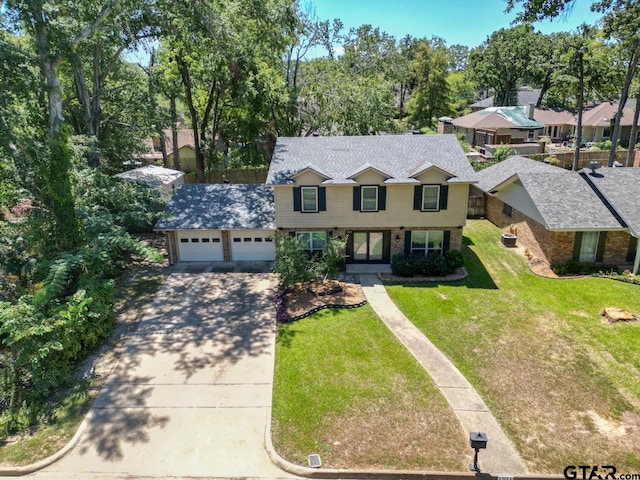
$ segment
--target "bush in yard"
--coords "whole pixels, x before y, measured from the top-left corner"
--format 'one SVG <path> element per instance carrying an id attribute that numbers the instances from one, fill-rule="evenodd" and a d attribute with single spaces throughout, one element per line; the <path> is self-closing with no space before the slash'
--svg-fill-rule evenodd
<path id="1" fill-rule="evenodd" d="M 444 276 L 450 273 L 446 260 L 443 256 L 435 252 L 431 252 L 424 258 L 425 260 L 421 263 L 422 267 L 419 273 L 426 276 Z"/>
<path id="2" fill-rule="evenodd" d="M 335 277 L 339 271 L 345 269 L 345 258 L 344 254 L 347 241 L 347 237 L 340 239 L 333 235 L 328 235 L 327 242 L 323 254 L 319 261 L 318 269 L 330 277 Z"/>
<path id="3" fill-rule="evenodd" d="M 464 266 L 464 258 L 462 252 L 458 250 L 449 250 L 445 253 L 444 257 L 447 263 L 450 272 L 456 271 L 455 270 Z"/>
<path id="4" fill-rule="evenodd" d="M 414 276 L 417 272 L 415 258 L 414 258 L 403 253 L 398 253 L 392 257 L 391 265 L 392 273 L 397 276 L 408 277 Z"/>
<path id="5" fill-rule="evenodd" d="M 294 236 L 276 231 L 274 238 L 276 255 L 275 256 L 274 273 L 279 274 L 281 286 L 285 288 L 295 283 L 308 281 L 317 276 L 311 258 L 308 254 L 302 241 Z"/>

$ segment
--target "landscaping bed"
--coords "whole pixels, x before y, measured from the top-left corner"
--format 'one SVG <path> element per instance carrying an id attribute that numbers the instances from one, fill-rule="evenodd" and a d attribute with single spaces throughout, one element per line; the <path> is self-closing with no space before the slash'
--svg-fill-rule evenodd
<path id="1" fill-rule="evenodd" d="M 282 321 L 290 321 L 300 319 L 326 308 L 353 308 L 362 306 L 366 303 L 366 299 L 359 284 L 333 280 L 323 281 L 299 282 L 289 286 L 281 294 L 281 299 L 284 303 L 286 315 L 279 319 Z"/>

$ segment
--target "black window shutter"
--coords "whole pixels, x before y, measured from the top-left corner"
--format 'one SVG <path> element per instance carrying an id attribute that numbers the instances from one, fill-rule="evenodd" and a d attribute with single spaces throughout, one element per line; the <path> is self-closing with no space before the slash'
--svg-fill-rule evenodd
<path id="1" fill-rule="evenodd" d="M 296 237 L 296 232 L 294 231 L 290 231 L 289 234 L 292 237 Z"/>
<path id="2" fill-rule="evenodd" d="M 441 210 L 445 210 L 447 209 L 448 199 L 448 194 L 449 186 L 447 185 L 441 185 L 440 187 L 439 208 Z"/>
<path id="3" fill-rule="evenodd" d="M 326 187 L 318 187 L 318 206 L 319 211 L 326 211 Z"/>
<path id="4" fill-rule="evenodd" d="M 575 235 L 574 240 L 574 244 L 572 258 L 577 261 L 579 260 L 582 238 L 583 233 L 581 232 L 576 232 Z"/>
<path id="5" fill-rule="evenodd" d="M 404 250 L 407 255 L 411 254 L 411 231 L 407 230 L 404 231 L 405 239 L 405 248 Z"/>
<path id="6" fill-rule="evenodd" d="M 638 242 L 637 238 L 630 235 L 629 238 L 629 246 L 627 255 L 626 260 L 630 262 L 634 261 L 635 259 L 636 251 Z"/>
<path id="7" fill-rule="evenodd" d="M 443 238 L 443 243 L 442 254 L 444 255 L 450 248 L 450 238 L 451 232 L 447 230 L 448 231 L 444 231 Z"/>
<path id="8" fill-rule="evenodd" d="M 301 191 L 300 187 L 294 187 L 293 190 L 293 199 L 294 211 L 301 211 Z"/>
<path id="9" fill-rule="evenodd" d="M 603 260 L 606 241 L 607 233 L 606 231 L 601 231 L 599 234 L 598 243 L 596 253 L 596 260 L 597 262 L 601 262 Z"/>
<path id="10" fill-rule="evenodd" d="M 422 204 L 422 186 L 417 184 L 414 188 L 414 204 L 413 209 L 416 210 L 421 210 Z"/>
<path id="11" fill-rule="evenodd" d="M 386 210 L 386 186 L 380 186 L 378 189 L 378 210 Z"/>
<path id="12" fill-rule="evenodd" d="M 346 233 L 347 237 L 346 250 L 346 263 L 351 263 L 353 260 L 353 248 L 354 250 L 353 232 L 351 231 L 347 231 Z"/>
<path id="13" fill-rule="evenodd" d="M 383 234 L 383 262 L 387 263 L 388 262 L 390 261 L 390 255 L 391 235 L 391 231 L 384 231 Z"/>
<path id="14" fill-rule="evenodd" d="M 361 208 L 361 186 L 357 186 L 353 188 L 353 210 L 358 212 Z"/>

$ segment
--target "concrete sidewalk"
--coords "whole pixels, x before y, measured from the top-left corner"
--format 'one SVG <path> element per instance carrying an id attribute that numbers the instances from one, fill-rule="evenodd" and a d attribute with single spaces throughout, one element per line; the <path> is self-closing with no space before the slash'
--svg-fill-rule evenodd
<path id="1" fill-rule="evenodd" d="M 479 464 L 483 472 L 496 476 L 509 476 L 526 474 L 527 470 L 523 462 L 482 399 L 471 385 L 444 354 L 437 349 L 422 332 L 409 321 L 389 297 L 380 279 L 376 275 L 362 274 L 360 279 L 363 290 L 369 303 L 382 320 L 432 377 L 456 415 L 466 433 L 478 431 L 486 432 L 488 439 L 487 449 L 479 454 Z"/>

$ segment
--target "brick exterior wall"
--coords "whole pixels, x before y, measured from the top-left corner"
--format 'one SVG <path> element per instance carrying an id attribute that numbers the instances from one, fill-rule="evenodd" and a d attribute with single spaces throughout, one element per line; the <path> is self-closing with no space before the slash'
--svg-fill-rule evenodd
<path id="1" fill-rule="evenodd" d="M 565 263 L 572 258 L 575 240 L 575 232 L 550 232 L 541 224 L 513 208 L 511 218 L 503 213 L 503 202 L 495 197 L 486 195 L 486 213 L 489 220 L 504 231 L 509 231 L 510 226 L 514 225 L 517 230 L 518 243 L 528 249 L 534 256 L 544 259 L 552 266 Z M 618 231 L 614 232 L 609 231 L 607 235 L 602 264 L 616 265 L 621 266 L 628 264 L 626 259 L 631 237 L 627 232 Z"/>
<path id="2" fill-rule="evenodd" d="M 342 228 L 327 230 L 340 238 L 345 238 L 346 232 L 349 231 L 353 232 L 358 231 L 391 231 L 390 252 L 390 257 L 393 257 L 395 254 L 404 252 L 405 240 L 405 235 L 407 231 L 418 230 L 450 230 L 449 250 L 462 250 L 463 228 L 448 229 L 438 228 L 413 227 L 407 226 L 402 229 L 398 228 L 385 229 L 367 228 L 368 229 L 360 228 L 348 229 Z M 306 230 L 301 229 L 295 230 L 287 229 L 282 232 L 288 234 L 297 231 L 327 231 L 325 230 L 312 229 Z M 396 242 L 396 237 L 400 238 Z"/>
<path id="3" fill-rule="evenodd" d="M 223 252 L 223 259 L 226 263 L 231 261 L 231 243 L 229 231 L 224 230 L 221 232 Z"/>

